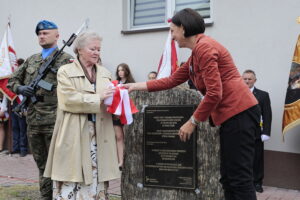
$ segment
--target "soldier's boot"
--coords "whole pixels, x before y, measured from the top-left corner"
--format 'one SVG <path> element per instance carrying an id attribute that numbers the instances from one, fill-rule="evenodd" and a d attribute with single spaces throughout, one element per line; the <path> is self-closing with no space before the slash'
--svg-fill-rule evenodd
<path id="1" fill-rule="evenodd" d="M 42 177 L 44 178 L 40 179 L 40 189 L 42 200 L 52 200 L 53 189 L 52 186 L 52 180 L 49 178 Z"/>

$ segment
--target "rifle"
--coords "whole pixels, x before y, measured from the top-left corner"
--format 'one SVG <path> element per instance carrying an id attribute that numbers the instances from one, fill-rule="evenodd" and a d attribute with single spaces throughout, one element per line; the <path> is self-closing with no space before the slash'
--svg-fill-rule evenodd
<path id="1" fill-rule="evenodd" d="M 38 87 L 39 87 L 52 92 L 53 86 L 54 85 L 44 80 L 43 79 L 48 72 L 52 70 L 51 68 L 55 61 L 60 55 L 65 47 L 68 46 L 70 47 L 76 38 L 82 31 L 88 27 L 88 23 L 89 21 L 87 18 L 84 23 L 81 26 L 76 33 L 73 33 L 70 37 L 67 42 L 63 41 L 64 44 L 62 48 L 58 51 L 51 57 L 44 62 L 39 68 L 37 76 L 32 80 L 28 86 L 32 87 L 35 92 Z M 20 104 L 16 106 L 13 110 L 13 112 L 20 117 L 21 117 L 23 113 L 26 109 L 26 104 L 28 100 L 28 97 L 24 96 Z M 29 98 L 32 103 L 37 103 L 37 99 L 35 95 Z"/>

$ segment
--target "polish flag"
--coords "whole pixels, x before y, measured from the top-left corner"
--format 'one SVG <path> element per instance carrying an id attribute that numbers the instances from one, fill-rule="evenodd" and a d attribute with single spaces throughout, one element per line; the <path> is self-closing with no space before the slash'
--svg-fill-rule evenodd
<path id="1" fill-rule="evenodd" d="M 17 99 L 17 95 L 11 91 L 6 87 L 8 82 L 8 80 L 13 72 L 17 69 L 18 65 L 17 64 L 17 58 L 12 37 L 10 26 L 10 24 L 8 24 L 1 43 L 0 50 L 0 91 L 11 101 L 13 101 L 16 97 Z M 17 101 L 20 102 L 20 100 L 18 97 Z"/>
<path id="2" fill-rule="evenodd" d="M 132 114 L 137 113 L 138 111 L 133 102 L 130 98 L 128 92 L 129 91 L 120 85 L 119 85 L 117 80 L 113 81 L 112 82 L 112 86 L 116 88 L 116 90 L 113 96 L 113 97 L 105 99 L 104 104 L 108 106 L 107 109 L 108 112 L 118 116 L 120 116 L 120 120 L 122 124 L 126 124 L 128 125 L 132 123 L 133 119 Z"/>
<path id="3" fill-rule="evenodd" d="M 178 68 L 177 50 L 177 46 L 171 36 L 171 31 L 169 31 L 168 37 L 166 42 L 164 51 L 161 57 L 158 68 L 158 72 L 157 79 L 167 77 L 174 73 Z"/>

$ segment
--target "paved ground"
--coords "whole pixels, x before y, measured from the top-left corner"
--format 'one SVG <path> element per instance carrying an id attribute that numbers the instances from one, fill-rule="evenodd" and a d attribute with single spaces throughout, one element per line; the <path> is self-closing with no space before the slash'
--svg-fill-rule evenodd
<path id="1" fill-rule="evenodd" d="M 0 154 L 0 186 L 8 186 L 18 184 L 38 184 L 38 173 L 37 168 L 31 155 L 27 155 L 26 157 L 20 157 L 16 154 L 12 155 Z M 300 200 L 300 191 L 277 188 L 272 187 L 264 186 L 264 193 L 257 193 L 258 200 Z M 120 180 L 116 180 L 111 182 L 110 181 L 110 186 L 109 193 L 111 194 L 120 195 Z"/>
<path id="2" fill-rule="evenodd" d="M 24 184 L 22 185 L 31 184 L 37 184 L 38 182 L 38 170 L 34 161 L 32 155 L 28 155 L 25 157 L 21 157 L 20 158 L 18 154 L 9 155 L 5 154 L 0 154 L 0 186 L 8 186 L 18 184 Z M 120 180 L 118 179 L 110 182 L 109 193 L 112 194 L 116 195 L 120 195 Z"/>

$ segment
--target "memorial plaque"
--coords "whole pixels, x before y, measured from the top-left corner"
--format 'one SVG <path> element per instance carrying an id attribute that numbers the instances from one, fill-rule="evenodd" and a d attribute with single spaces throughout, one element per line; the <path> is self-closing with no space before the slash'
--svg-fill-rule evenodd
<path id="1" fill-rule="evenodd" d="M 196 166 L 196 132 L 193 133 L 188 141 L 184 142 L 180 141 L 178 134 L 180 127 L 190 118 L 196 106 L 189 105 L 185 106 L 179 105 L 174 106 L 149 106 L 145 108 L 144 117 L 144 177 L 143 175 L 144 182 L 144 186 L 169 188 L 196 189 L 196 177 L 197 173 Z"/>

